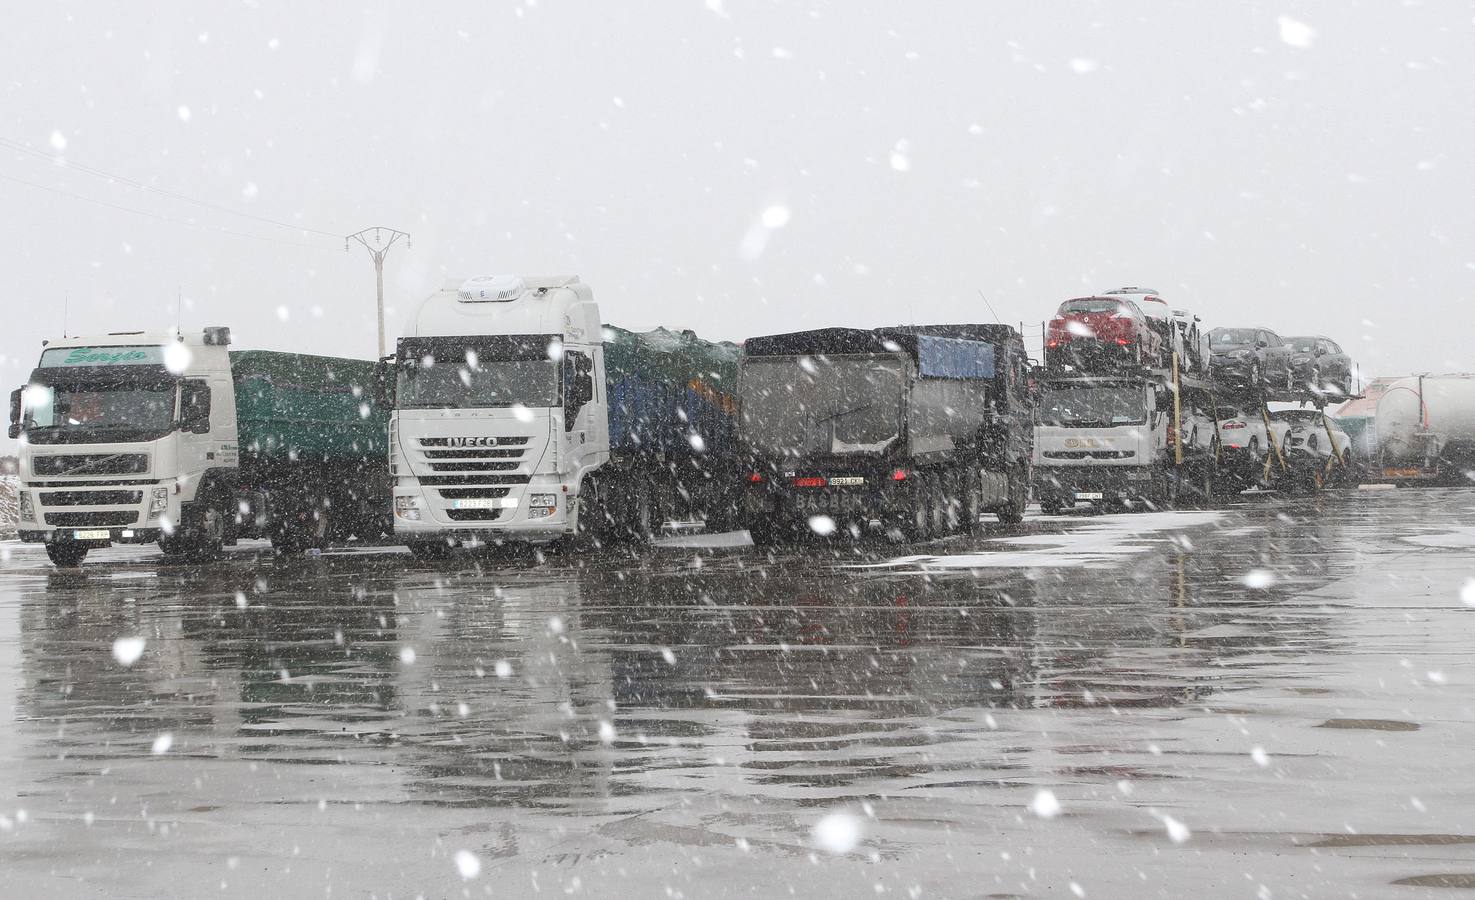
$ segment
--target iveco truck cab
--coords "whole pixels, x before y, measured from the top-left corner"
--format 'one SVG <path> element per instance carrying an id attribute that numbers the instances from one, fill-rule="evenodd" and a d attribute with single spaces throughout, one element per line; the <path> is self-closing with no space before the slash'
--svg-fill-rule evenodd
<path id="1" fill-rule="evenodd" d="M 601 325 L 591 289 L 574 277 L 526 278 L 480 277 L 448 284 L 419 305 L 396 349 L 397 393 L 390 433 L 396 536 L 420 556 L 433 556 L 456 544 L 491 543 L 508 536 L 542 543 L 562 536 L 571 529 L 570 504 L 586 472 L 608 459 L 606 420 L 593 395 L 593 373 L 602 361 Z"/>

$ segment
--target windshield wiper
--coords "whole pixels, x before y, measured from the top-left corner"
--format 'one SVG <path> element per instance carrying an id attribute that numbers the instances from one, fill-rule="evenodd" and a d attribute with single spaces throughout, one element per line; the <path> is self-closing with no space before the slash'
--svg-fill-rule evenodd
<path id="1" fill-rule="evenodd" d="M 875 403 L 867 403 L 847 410 L 836 412 L 823 418 L 818 419 L 813 422 L 814 425 L 820 425 L 840 418 L 858 412 L 874 407 Z"/>

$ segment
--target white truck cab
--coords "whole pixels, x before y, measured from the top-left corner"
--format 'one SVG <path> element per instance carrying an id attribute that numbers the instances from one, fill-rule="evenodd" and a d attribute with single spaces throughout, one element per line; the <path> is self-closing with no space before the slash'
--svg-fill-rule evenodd
<path id="1" fill-rule="evenodd" d="M 586 474 L 609 459 L 601 319 L 590 288 L 575 276 L 539 277 L 494 276 L 451 282 L 425 300 L 414 313 L 396 351 L 397 398 L 389 429 L 395 534 L 419 555 L 435 555 L 454 544 L 491 543 L 508 539 L 544 543 L 574 532 L 578 494 Z"/>
<path id="2" fill-rule="evenodd" d="M 11 436 L 19 439 L 20 517 L 18 528 L 23 541 L 44 542 L 51 558 L 60 565 L 76 565 L 89 549 L 116 543 L 168 542 L 183 526 L 183 512 L 216 477 L 237 467 L 238 450 L 227 328 L 210 328 L 191 334 L 128 332 L 48 341 L 26 387 L 11 394 Z"/>

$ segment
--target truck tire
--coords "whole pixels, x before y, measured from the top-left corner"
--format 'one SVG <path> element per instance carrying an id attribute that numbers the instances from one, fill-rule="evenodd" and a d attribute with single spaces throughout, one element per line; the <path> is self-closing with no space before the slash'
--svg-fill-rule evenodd
<path id="1" fill-rule="evenodd" d="M 933 519 L 930 504 L 929 482 L 925 475 L 917 475 L 915 484 L 911 492 L 910 505 L 906 515 L 902 517 L 900 529 L 904 538 L 910 542 L 923 542 L 933 538 L 932 527 Z"/>
<path id="2" fill-rule="evenodd" d="M 1022 523 L 1029 498 L 1029 481 L 1028 468 L 1024 466 L 1013 466 L 1009 472 L 1008 485 L 1009 501 L 993 510 L 1001 524 L 1012 525 Z"/>
<path id="3" fill-rule="evenodd" d="M 963 494 L 961 508 L 963 532 L 970 534 L 977 533 L 982 528 L 981 517 L 984 512 L 982 492 L 982 472 L 970 466 L 964 470 L 963 485 Z"/>
<path id="4" fill-rule="evenodd" d="M 942 537 L 950 534 L 948 507 L 949 498 L 945 473 L 941 472 L 929 475 L 926 480 L 930 521 L 930 532 L 933 537 Z"/>
<path id="5" fill-rule="evenodd" d="M 186 519 L 174 536 L 160 539 L 159 546 L 166 556 L 177 557 L 186 562 L 206 562 L 216 560 L 222 555 L 227 533 L 227 515 L 222 498 L 217 495 L 211 495 L 192 505 Z"/>
<path id="6" fill-rule="evenodd" d="M 322 549 L 329 544 L 333 526 L 330 505 L 313 500 L 298 504 L 289 514 L 274 519 L 272 523 L 271 540 L 274 550 L 280 554 L 289 554 L 311 549 Z"/>
<path id="7" fill-rule="evenodd" d="M 45 546 L 48 557 L 54 565 L 60 568 L 78 568 L 86 556 L 89 548 L 67 543 L 47 543 Z"/>
<path id="8" fill-rule="evenodd" d="M 576 499 L 576 510 L 574 526 L 574 544 L 583 547 L 598 547 L 603 545 L 607 526 L 605 505 L 603 497 L 603 487 L 599 479 L 594 477 L 588 477 L 583 481 Z"/>
<path id="9" fill-rule="evenodd" d="M 1041 510 L 1044 515 L 1051 516 L 1056 516 L 1062 514 L 1064 510 L 1064 504 L 1059 498 L 1053 497 L 1046 497 L 1041 499 Z"/>

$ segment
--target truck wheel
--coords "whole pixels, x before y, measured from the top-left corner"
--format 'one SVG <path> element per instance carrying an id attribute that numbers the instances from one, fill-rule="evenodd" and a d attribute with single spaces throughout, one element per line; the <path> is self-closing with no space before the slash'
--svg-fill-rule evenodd
<path id="1" fill-rule="evenodd" d="M 1064 504 L 1060 499 L 1053 497 L 1046 497 L 1041 499 L 1041 510 L 1044 515 L 1051 516 L 1061 515 L 1064 509 Z"/>
<path id="2" fill-rule="evenodd" d="M 928 541 L 932 536 L 931 528 L 933 519 L 930 504 L 930 496 L 929 483 L 926 476 L 919 475 L 911 493 L 909 514 L 903 518 L 901 530 L 905 539 L 912 542 Z"/>
<path id="3" fill-rule="evenodd" d="M 218 559 L 222 554 L 227 532 L 227 519 L 222 500 L 217 496 L 209 496 L 192 505 L 190 512 L 174 536 L 163 538 L 159 541 L 160 548 L 167 556 L 178 557 L 187 562 L 206 562 Z"/>
<path id="4" fill-rule="evenodd" d="M 929 528 L 932 537 L 941 537 L 949 534 L 948 495 L 946 482 L 941 472 L 928 477 L 926 481 L 930 521 Z"/>
<path id="5" fill-rule="evenodd" d="M 604 489 L 602 483 L 596 478 L 585 478 L 577 499 L 577 510 L 574 530 L 575 542 L 582 545 L 597 547 L 603 545 L 607 532 L 607 505 L 604 500 Z"/>
<path id="6" fill-rule="evenodd" d="M 982 492 L 982 473 L 977 469 L 970 466 L 964 470 L 964 492 L 961 509 L 963 531 L 970 534 L 978 532 L 981 528 L 981 517 L 984 511 Z"/>
<path id="7" fill-rule="evenodd" d="M 993 511 L 1002 524 L 1011 525 L 1022 523 L 1028 502 L 1030 481 L 1027 466 L 1015 466 L 1010 469 L 1008 480 L 1008 502 Z"/>
<path id="8" fill-rule="evenodd" d="M 60 568 L 75 568 L 80 566 L 88 551 L 87 547 L 63 543 L 48 543 L 45 545 L 47 554 L 52 563 Z"/>
<path id="9" fill-rule="evenodd" d="M 311 501 L 301 504 L 286 515 L 275 520 L 272 525 L 271 540 L 274 550 L 280 554 L 288 554 L 316 548 L 320 549 L 328 545 L 332 527 L 331 507 L 327 504 Z"/>

